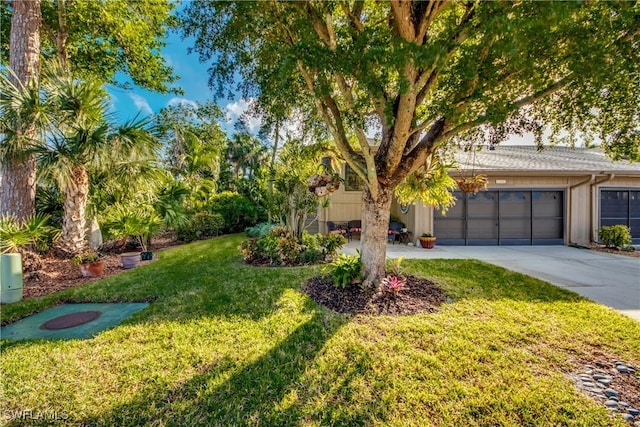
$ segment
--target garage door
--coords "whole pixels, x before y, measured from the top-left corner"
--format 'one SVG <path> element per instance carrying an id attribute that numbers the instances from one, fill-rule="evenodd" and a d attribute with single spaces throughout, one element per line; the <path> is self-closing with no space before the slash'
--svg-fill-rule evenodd
<path id="1" fill-rule="evenodd" d="M 600 208 L 601 212 L 600 219 L 600 226 L 622 224 L 626 225 L 631 229 L 632 239 L 634 244 L 640 243 L 640 190 L 601 190 L 601 198 Z"/>
<path id="2" fill-rule="evenodd" d="M 434 231 L 439 244 L 452 245 L 564 245 L 564 193 L 560 191 L 522 191 L 510 190 L 508 191 L 483 191 L 476 194 L 454 193 L 459 202 L 444 215 L 437 211 L 434 216 Z"/>

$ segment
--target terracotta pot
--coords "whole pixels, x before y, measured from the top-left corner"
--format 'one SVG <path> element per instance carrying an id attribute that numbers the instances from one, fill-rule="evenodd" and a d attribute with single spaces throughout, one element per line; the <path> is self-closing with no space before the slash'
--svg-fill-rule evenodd
<path id="1" fill-rule="evenodd" d="M 125 253 L 121 254 L 121 259 L 122 265 L 124 269 L 130 269 L 135 267 L 139 264 L 140 260 L 140 252 L 128 252 L 130 253 Z"/>
<path id="2" fill-rule="evenodd" d="M 81 273 L 83 277 L 101 277 L 103 274 L 105 264 L 105 260 L 100 260 L 93 262 L 79 265 Z"/>
<path id="3" fill-rule="evenodd" d="M 430 249 L 434 248 L 436 242 L 436 238 L 434 237 L 420 237 L 420 243 L 422 247 L 426 249 Z"/>

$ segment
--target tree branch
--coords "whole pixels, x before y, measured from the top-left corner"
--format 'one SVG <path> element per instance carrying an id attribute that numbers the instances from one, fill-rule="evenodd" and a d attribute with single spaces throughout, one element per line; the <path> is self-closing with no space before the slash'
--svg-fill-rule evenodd
<path id="1" fill-rule="evenodd" d="M 395 22 L 395 26 L 400 36 L 410 42 L 415 40 L 415 29 L 413 25 L 411 9 L 411 2 L 399 0 L 391 0 L 390 4 Z"/>
<path id="2" fill-rule="evenodd" d="M 436 150 L 438 146 L 438 142 L 442 140 L 443 133 L 446 127 L 446 117 L 441 117 L 434 121 L 429 130 L 415 146 L 413 150 L 407 155 L 403 156 L 402 161 L 394 172 L 390 181 L 393 183 L 398 183 L 408 175 L 424 164 L 427 158 L 432 152 Z"/>
<path id="3" fill-rule="evenodd" d="M 353 10 L 350 10 L 347 2 L 341 3 L 341 7 L 348 18 L 351 25 L 358 33 L 364 30 L 364 26 L 361 21 L 361 16 L 363 9 L 364 5 L 364 1 L 360 0 L 356 0 L 354 4 Z"/>
<path id="4" fill-rule="evenodd" d="M 475 4 L 472 2 L 468 2 L 464 13 L 457 28 L 457 30 L 452 37 L 452 43 L 445 55 L 444 61 L 449 59 L 453 53 L 468 36 L 468 32 L 469 26 L 475 13 Z M 438 63 L 440 59 L 439 55 L 434 59 L 432 67 L 428 73 L 422 73 L 418 86 L 418 93 L 416 99 L 417 105 L 421 105 L 429 92 L 434 86 L 439 74 L 439 70 Z M 442 9 L 447 3 L 443 2 Z"/>
<path id="5" fill-rule="evenodd" d="M 424 18 L 421 20 L 416 37 L 415 42 L 421 45 L 426 42 L 426 38 L 428 30 L 430 26 L 433 21 L 438 15 L 448 4 L 449 0 L 437 0 L 429 2 Z"/>
<path id="6" fill-rule="evenodd" d="M 510 111 L 515 111 L 527 105 L 531 105 L 537 101 L 558 91 L 565 87 L 571 83 L 570 77 L 573 76 L 571 72 L 570 74 L 548 86 L 548 87 L 533 94 L 520 99 L 514 102 L 508 106 Z M 486 115 L 482 115 L 473 120 L 461 124 L 449 130 L 442 135 L 442 139 L 449 139 L 461 133 L 486 123 L 490 122 L 490 116 Z"/>

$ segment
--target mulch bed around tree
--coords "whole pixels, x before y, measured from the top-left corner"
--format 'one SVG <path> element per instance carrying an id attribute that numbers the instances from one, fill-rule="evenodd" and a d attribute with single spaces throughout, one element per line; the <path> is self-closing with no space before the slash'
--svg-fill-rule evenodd
<path id="1" fill-rule="evenodd" d="M 309 280 L 302 290 L 319 304 L 323 305 L 336 312 L 347 314 L 392 315 L 409 315 L 419 313 L 432 313 L 437 311 L 438 307 L 446 301 L 446 296 L 443 290 L 431 281 L 413 276 L 407 276 L 407 286 L 397 295 L 385 290 L 379 291 L 371 289 L 362 289 L 357 286 L 349 286 L 343 289 L 334 285 L 331 280 L 320 277 L 315 277 Z"/>
<path id="2" fill-rule="evenodd" d="M 83 277 L 78 266 L 74 264 L 70 259 L 63 259 L 52 256 L 45 256 L 40 258 L 42 265 L 37 271 L 31 272 L 25 272 L 23 278 L 23 299 L 39 297 L 102 279 L 125 271 L 121 263 L 120 254 L 113 253 L 106 255 L 104 272 L 102 278 L 95 278 Z M 174 240 L 172 236 L 163 237 L 155 239 L 150 249 L 155 251 L 181 244 L 181 243 Z M 141 261 L 141 265 L 154 261 Z"/>

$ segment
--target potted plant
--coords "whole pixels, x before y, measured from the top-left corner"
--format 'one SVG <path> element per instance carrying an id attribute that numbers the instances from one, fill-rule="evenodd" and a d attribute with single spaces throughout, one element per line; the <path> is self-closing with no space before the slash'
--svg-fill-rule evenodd
<path id="1" fill-rule="evenodd" d="M 478 174 L 469 177 L 465 177 L 461 178 L 456 181 L 459 189 L 463 192 L 468 193 L 472 193 L 474 194 L 481 190 L 486 189 L 488 185 L 488 180 L 486 175 L 482 174 Z"/>
<path id="2" fill-rule="evenodd" d="M 143 217 L 140 222 L 140 227 L 137 234 L 135 236 L 142 248 L 140 255 L 140 259 L 144 261 L 153 260 L 153 252 L 148 249 L 148 245 L 151 238 L 154 235 L 161 229 L 162 221 L 160 218 L 155 212 L 151 212 L 150 214 Z"/>
<path id="3" fill-rule="evenodd" d="M 77 255 L 72 258 L 73 263 L 79 266 L 81 273 L 83 277 L 101 277 L 104 271 L 105 261 L 102 255 L 93 250 L 88 250 Z"/>
<path id="4" fill-rule="evenodd" d="M 122 265 L 126 270 L 137 266 L 140 260 L 151 260 L 153 256 L 151 252 L 147 250 L 147 245 L 151 236 L 158 232 L 162 224 L 162 220 L 149 206 L 145 207 L 137 207 L 117 205 L 108 213 L 105 228 L 108 234 L 112 238 L 125 242 L 132 236 L 141 248 L 141 252 L 129 252 L 121 254 Z"/>
<path id="5" fill-rule="evenodd" d="M 432 249 L 435 245 L 436 241 L 436 237 L 434 237 L 431 233 L 425 232 L 427 233 L 423 233 L 419 239 L 422 247 L 428 249 Z"/>
<path id="6" fill-rule="evenodd" d="M 129 252 L 127 253 L 122 253 L 121 255 L 121 259 L 122 267 L 125 269 L 130 269 L 135 267 L 138 265 L 141 258 L 140 252 Z"/>

